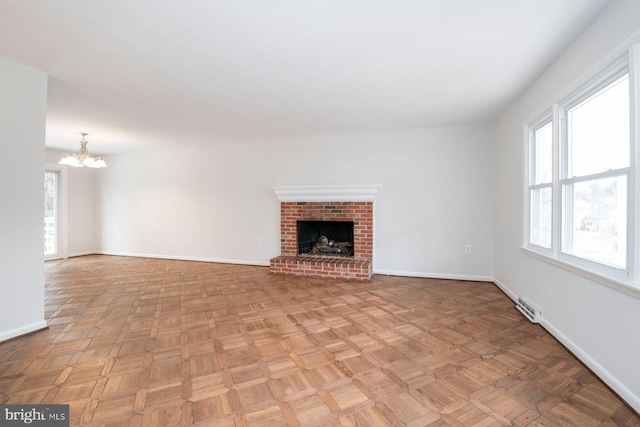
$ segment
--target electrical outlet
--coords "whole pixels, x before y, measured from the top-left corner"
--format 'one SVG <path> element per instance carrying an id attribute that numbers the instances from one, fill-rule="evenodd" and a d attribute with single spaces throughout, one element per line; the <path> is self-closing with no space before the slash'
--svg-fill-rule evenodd
<path id="1" fill-rule="evenodd" d="M 192 232 L 188 237 L 189 241 L 193 242 L 194 240 L 194 235 Z"/>
<path id="2" fill-rule="evenodd" d="M 465 254 L 471 254 L 472 252 L 472 245 L 468 244 L 466 246 L 465 244 L 464 250 Z"/>

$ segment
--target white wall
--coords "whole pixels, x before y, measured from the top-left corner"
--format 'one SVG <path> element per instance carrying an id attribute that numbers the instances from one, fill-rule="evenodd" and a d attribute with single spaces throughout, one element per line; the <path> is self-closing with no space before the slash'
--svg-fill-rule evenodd
<path id="1" fill-rule="evenodd" d="M 498 282 L 512 296 L 524 296 L 542 310 L 543 325 L 566 345 L 639 412 L 640 410 L 640 371 L 638 364 L 640 341 L 635 338 L 637 326 L 640 322 L 640 300 L 573 274 L 527 255 L 519 249 L 523 240 L 524 150 L 523 125 L 543 108 L 550 106 L 551 99 L 568 88 L 586 72 L 640 28 L 640 2 L 633 0 L 621 0 L 613 2 L 551 67 L 503 115 L 497 123 L 496 166 L 496 250 L 495 275 Z"/>
<path id="2" fill-rule="evenodd" d="M 0 299 L 0 341 L 45 327 L 44 312 L 43 224 L 44 207 L 43 188 L 44 140 L 47 85 L 47 77 L 44 73 L 5 59 L 0 58 L 0 137 L 4 162 L 0 172 L 0 198 L 3 202 L 0 211 Z"/>
<path id="3" fill-rule="evenodd" d="M 98 200 L 96 179 L 103 169 L 83 168 L 77 168 L 68 166 L 58 165 L 59 160 L 69 152 L 46 148 L 46 163 L 54 165 L 59 168 L 63 168 L 67 171 L 66 178 L 66 188 L 61 190 L 66 192 L 66 223 L 61 228 L 62 232 L 66 234 L 66 238 L 60 237 L 66 246 L 63 250 L 63 256 L 70 257 L 95 253 L 99 252 L 99 241 L 97 204 Z M 79 142 L 76 150 L 72 152 L 78 152 L 80 148 Z"/>
<path id="4" fill-rule="evenodd" d="M 494 177 L 493 128 L 487 124 L 382 133 L 351 135 L 289 141 L 268 142 L 195 148 L 170 149 L 110 156 L 108 169 L 100 171 L 101 248 L 104 253 L 141 255 L 263 264 L 280 253 L 279 204 L 272 187 L 280 185 L 380 184 L 375 211 L 375 270 L 380 273 L 452 277 L 490 280 L 493 276 L 493 237 Z M 464 244 L 472 244 L 472 254 L 464 254 Z"/>

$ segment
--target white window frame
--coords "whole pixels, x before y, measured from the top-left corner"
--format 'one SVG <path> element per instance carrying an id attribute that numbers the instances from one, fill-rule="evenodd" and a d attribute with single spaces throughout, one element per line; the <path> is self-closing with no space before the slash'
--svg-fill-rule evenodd
<path id="1" fill-rule="evenodd" d="M 57 223 L 58 243 L 57 254 L 45 256 L 45 260 L 51 260 L 64 258 L 68 258 L 68 244 L 67 221 L 68 213 L 67 209 L 68 179 L 68 172 L 67 168 L 58 164 L 51 164 L 47 163 L 45 166 L 45 171 L 57 172 L 59 177 L 58 182 L 58 219 Z"/>
<path id="2" fill-rule="evenodd" d="M 551 248 L 549 248 L 533 243 L 532 229 L 534 219 L 532 213 L 532 206 L 531 202 L 534 190 L 548 188 L 552 190 L 552 200 L 554 195 L 553 187 L 555 174 L 554 171 L 555 162 L 552 163 L 552 181 L 548 183 L 538 183 L 537 185 L 535 181 L 536 167 L 535 163 L 537 159 L 536 154 L 536 145 L 535 132 L 548 124 L 552 125 L 552 134 L 555 135 L 553 117 L 552 111 L 548 111 L 528 126 L 527 132 L 529 168 L 528 167 L 527 182 L 528 189 L 527 194 L 527 212 L 526 241 L 528 245 L 535 247 L 535 250 L 548 255 L 552 255 L 554 230 L 556 229 L 555 225 L 553 221 L 554 216 L 553 211 L 554 205 L 552 201 L 552 229 L 551 232 L 552 243 Z M 555 148 L 556 138 L 552 136 L 553 145 L 552 152 L 555 153 Z"/>
<path id="3" fill-rule="evenodd" d="M 597 71 L 591 73 L 590 78 L 582 79 L 582 84 L 577 85 L 532 120 L 525 124 L 525 181 L 523 249 L 526 253 L 564 269 L 631 295 L 640 299 L 640 260 L 636 260 L 636 254 L 640 254 L 640 197 L 637 193 L 640 189 L 638 169 L 640 165 L 638 149 L 639 144 L 640 82 L 640 43 L 631 46 L 605 65 L 600 65 Z M 626 265 L 623 269 L 563 252 L 564 207 L 563 186 L 596 179 L 616 177 L 622 175 L 627 175 L 627 206 Z M 623 75 L 629 73 L 630 109 L 630 163 L 629 167 L 578 177 L 570 177 L 567 173 L 568 148 L 565 112 L 592 96 Z M 533 151 L 532 133 L 548 122 L 550 117 L 552 122 L 553 136 L 552 228 L 552 244 L 550 249 L 531 243 L 531 228 L 532 224 L 531 211 L 531 195 L 533 189 L 546 187 L 546 184 L 535 185 L 533 180 L 535 155 Z"/>

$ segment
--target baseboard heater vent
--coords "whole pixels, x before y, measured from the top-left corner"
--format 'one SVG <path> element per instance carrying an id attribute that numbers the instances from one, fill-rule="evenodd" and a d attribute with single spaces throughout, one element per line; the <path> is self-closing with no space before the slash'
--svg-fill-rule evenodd
<path id="1" fill-rule="evenodd" d="M 516 308 L 528 319 L 533 323 L 539 323 L 541 315 L 540 311 L 529 303 L 521 298 L 518 298 Z"/>

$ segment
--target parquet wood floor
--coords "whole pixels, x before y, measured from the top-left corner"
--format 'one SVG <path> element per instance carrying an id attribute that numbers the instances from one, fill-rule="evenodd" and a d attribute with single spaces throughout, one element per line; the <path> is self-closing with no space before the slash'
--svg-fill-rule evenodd
<path id="1" fill-rule="evenodd" d="M 275 275 L 260 267 L 106 256 L 87 256 L 46 263 L 46 316 L 51 328 L 0 344 L 0 403 L 70 403 L 71 425 L 86 426 L 388 426 L 640 426 L 640 419 L 542 328 L 525 320 L 514 308 L 514 304 L 491 283 L 376 276 L 370 284 Z"/>

